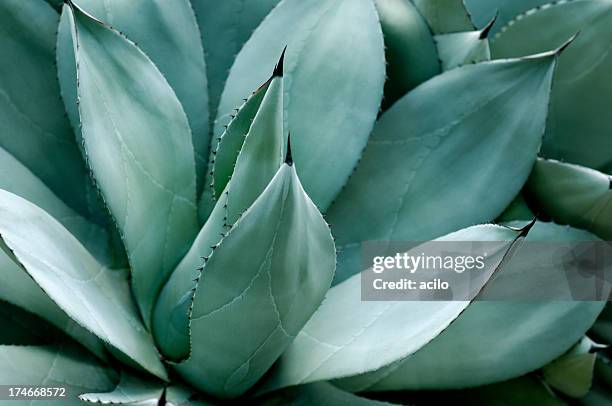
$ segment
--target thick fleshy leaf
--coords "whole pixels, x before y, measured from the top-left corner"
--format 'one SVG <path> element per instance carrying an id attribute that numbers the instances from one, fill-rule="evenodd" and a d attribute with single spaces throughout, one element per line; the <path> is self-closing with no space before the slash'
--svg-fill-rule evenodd
<path id="1" fill-rule="evenodd" d="M 559 59 L 559 67 L 553 83 L 550 112 L 541 156 L 567 161 L 605 171 L 612 169 L 612 144 L 609 137 L 612 132 L 612 122 L 606 119 L 608 112 L 607 106 L 612 103 L 612 83 L 609 79 L 609 73 L 612 69 L 612 54 L 609 49 L 612 38 L 612 0 L 578 0 L 558 2 L 518 17 L 501 30 L 491 41 L 492 58 L 516 57 L 540 51 L 560 45 L 567 37 L 580 32 L 574 43 Z"/>
<path id="2" fill-rule="evenodd" d="M 336 381 L 339 386 L 352 391 L 375 391 L 429 389 L 458 389 L 498 382 L 517 377 L 542 367 L 564 353 L 576 343 L 593 323 L 606 302 L 576 301 L 557 301 L 545 300 L 521 301 L 519 294 L 527 286 L 534 290 L 567 285 L 566 274 L 559 271 L 559 263 L 550 260 L 550 250 L 543 250 L 534 257 L 532 249 L 522 251 L 529 254 L 529 258 L 522 257 L 520 248 L 498 276 L 491 280 L 484 292 L 497 292 L 491 296 L 501 298 L 504 292 L 508 293 L 508 299 L 474 301 L 449 327 L 422 349 L 402 363 L 398 363 L 371 373 Z M 525 240 L 525 245 L 532 241 L 587 241 L 597 239 L 587 232 L 549 223 L 536 223 Z M 461 350 L 457 350 L 459 342 Z"/>
<path id="3" fill-rule="evenodd" d="M 410 0 L 376 0 L 376 5 L 384 38 L 385 48 L 385 55 L 387 62 L 387 79 L 385 83 L 383 105 L 383 109 L 386 109 L 407 92 L 426 80 L 440 73 L 440 64 L 432 34 L 426 22 Z"/>
<path id="4" fill-rule="evenodd" d="M 470 64 L 490 60 L 490 51 L 488 37 L 489 32 L 496 20 L 492 19 L 482 30 L 453 33 L 435 36 L 435 40 L 439 57 L 444 71 L 452 69 L 466 64 Z"/>
<path id="5" fill-rule="evenodd" d="M 215 148 L 212 163 L 212 172 L 211 179 L 215 198 L 219 198 L 224 190 L 232 175 L 237 158 L 251 126 L 269 86 L 269 82 L 266 82 L 251 95 L 240 108 L 221 136 Z"/>
<path id="6" fill-rule="evenodd" d="M 282 166 L 267 188 L 243 216 L 238 220 L 207 261 L 199 278 L 190 315 L 191 340 L 192 344 L 190 358 L 175 367 L 182 377 L 197 388 L 220 397 L 234 397 L 242 394 L 257 382 L 287 347 L 322 301 L 331 283 L 335 266 L 335 248 L 329 229 L 322 216 L 302 188 L 293 165 Z"/>
<path id="7" fill-rule="evenodd" d="M 0 346 L 0 383 L 15 385 L 30 385 L 50 387 L 66 387 L 66 399 L 44 400 L 45 405 L 81 405 L 77 395 L 87 391 L 99 391 L 110 390 L 113 386 L 114 374 L 108 369 L 100 365 L 97 360 L 90 355 L 76 347 L 34 346 Z M 7 404 L 19 403 L 11 401 Z M 34 403 L 31 401 L 26 404 Z"/>
<path id="8" fill-rule="evenodd" d="M 443 34 L 455 32 L 468 31 L 473 30 L 474 28 L 464 4 L 464 0 L 413 0 L 414 4 L 425 18 L 434 34 Z M 492 15 L 487 18 L 490 19 Z"/>
<path id="9" fill-rule="evenodd" d="M 339 259 L 336 283 L 360 271 L 360 243 L 367 240 L 410 240 L 425 241 L 467 226 L 495 219 L 518 193 L 528 176 L 540 146 L 546 120 L 550 86 L 555 64 L 555 54 L 551 53 L 527 59 L 499 61 L 464 66 L 444 73 L 424 83 L 402 98 L 379 119 L 361 160 L 346 186 L 327 214 L 337 240 Z"/>
<path id="10" fill-rule="evenodd" d="M 357 396 L 351 393 L 343 391 L 328 383 L 321 382 L 283 389 L 262 397 L 253 399 L 253 404 L 257 406 L 286 406 L 284 405 L 299 406 L 335 405 L 354 406 L 392 406 L 391 403 L 377 401 Z"/>
<path id="11" fill-rule="evenodd" d="M 67 119 L 60 95 L 54 63 L 55 37 L 59 15 L 43 0 L 22 1 L 18 0 L 7 0 L 0 3 L 0 46 L 3 55 L 0 64 L 0 146 L 22 163 L 70 207 L 82 215 L 92 214 L 96 197 L 92 191 L 90 180 L 73 132 Z"/>
<path id="12" fill-rule="evenodd" d="M 374 4 L 371 0 L 324 0 L 320 1 L 282 0 L 256 30 L 239 53 L 231 70 L 222 96 L 215 126 L 215 134 L 220 135 L 233 109 L 240 106 L 242 100 L 270 75 L 269 67 L 273 66 L 284 47 L 287 46 L 284 71 L 285 93 L 285 134 L 292 133 L 294 157 L 305 189 L 320 209 L 324 211 L 342 188 L 358 160 L 370 134 L 382 98 L 385 67 L 383 38 Z"/>
<path id="13" fill-rule="evenodd" d="M 499 24 L 492 28 L 493 35 L 497 32 L 510 21 L 514 19 L 519 15 L 533 9 L 537 9 L 543 6 L 555 3 L 550 0 L 463 0 L 475 24 L 481 26 L 485 24 L 497 13 L 499 17 Z M 546 27 L 548 30 L 550 27 Z"/>
<path id="14" fill-rule="evenodd" d="M 166 378 L 166 373 L 153 344 L 153 340 L 142 325 L 129 291 L 129 286 L 126 273 L 116 271 L 112 271 L 98 263 L 74 237 L 59 223 L 39 208 L 19 197 L 4 191 L 0 191 L 0 234 L 2 238 L 1 247 L 20 264 L 53 301 L 73 319 L 146 370 L 162 378 Z"/>
<path id="15" fill-rule="evenodd" d="M 588 230 L 605 240 L 612 241 L 612 177 L 597 171 L 584 167 L 551 160 L 538 159 L 527 184 L 526 190 L 536 205 L 557 222 Z"/>
<path id="16" fill-rule="evenodd" d="M 69 7 L 79 80 L 78 94 L 84 144 L 90 165 L 102 193 L 123 237 L 132 271 L 131 284 L 145 324 L 149 325 L 153 305 L 162 285 L 187 249 L 197 231 L 196 187 L 193 150 L 189 126 L 181 105 L 163 76 L 150 59 L 133 43 L 116 31 L 89 16 L 74 4 Z"/>
<path id="17" fill-rule="evenodd" d="M 198 181 L 201 188 L 205 177 L 210 138 L 209 133 L 208 89 L 203 51 L 200 40 L 200 35 L 194 13 L 188 0 L 179 0 L 170 2 L 162 0 L 133 0 L 129 1 L 115 0 L 100 1 L 96 0 L 75 0 L 76 4 L 93 16 L 122 32 L 133 41 L 151 58 L 172 87 L 188 118 L 192 133 Z M 63 94 L 66 100 L 67 109 L 74 128 L 79 128 L 80 121 L 76 101 L 76 83 L 74 52 L 71 36 L 69 19 L 65 15 L 61 21 L 58 31 L 58 71 Z"/>
<path id="18" fill-rule="evenodd" d="M 355 275 L 331 289 L 327 294 L 325 300 L 280 359 L 269 379 L 264 385 L 266 391 L 282 387 L 361 374 L 391 365 L 401 365 L 412 354 L 420 349 L 448 327 L 469 305 L 470 301 L 361 301 L 361 275 Z M 443 237 L 436 241 L 489 241 L 498 242 L 489 254 L 481 283 L 485 283 L 497 269 L 519 235 L 517 231 L 502 226 L 485 225 L 471 227 Z M 477 294 L 483 285 L 475 286 Z M 421 252 L 417 246 L 413 252 Z"/>
<path id="19" fill-rule="evenodd" d="M 166 357 L 173 360 L 183 359 L 189 355 L 189 344 L 188 317 L 195 281 L 203 264 L 202 258 L 209 256 L 214 248 L 235 221 L 255 200 L 267 186 L 283 163 L 284 141 L 282 127 L 282 103 L 283 85 L 282 78 L 276 76 L 271 79 L 246 138 L 240 136 L 244 141 L 236 161 L 234 172 L 230 181 L 226 186 L 207 221 L 201 230 L 188 252 L 177 267 L 164 287 L 157 302 L 154 316 L 153 331 L 158 345 Z"/>
<path id="20" fill-rule="evenodd" d="M 586 395 L 592 386 L 594 368 L 597 357 L 596 349 L 600 347 L 587 337 L 585 337 L 565 354 L 544 367 L 542 370 L 543 379 L 552 387 L 569 396 L 578 398 Z"/>
<path id="21" fill-rule="evenodd" d="M 119 383 L 112 391 L 108 392 L 82 394 L 80 397 L 81 400 L 89 404 L 133 404 L 139 402 L 150 401 L 154 401 L 153 405 L 157 405 L 164 391 L 164 383 L 159 381 L 150 380 L 122 371 Z"/>

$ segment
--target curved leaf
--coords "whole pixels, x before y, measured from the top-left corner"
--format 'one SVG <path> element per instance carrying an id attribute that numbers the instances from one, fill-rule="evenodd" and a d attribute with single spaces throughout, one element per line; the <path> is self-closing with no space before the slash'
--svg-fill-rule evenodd
<path id="1" fill-rule="evenodd" d="M 132 288 L 145 323 L 149 325 L 153 304 L 161 287 L 174 267 L 188 248 L 197 231 L 196 192 L 193 150 L 188 122 L 179 102 L 161 73 L 142 51 L 116 31 L 89 16 L 73 4 L 70 8 L 71 23 L 77 61 L 79 105 L 84 143 L 90 165 L 101 191 L 122 235 L 132 270 Z"/>
<path id="2" fill-rule="evenodd" d="M 368 374 L 344 379 L 335 383 L 339 386 L 352 391 L 375 391 L 429 389 L 458 389 L 498 382 L 517 377 L 541 367 L 563 354 L 582 337 L 604 307 L 605 302 L 536 300 L 532 301 L 519 301 L 513 290 L 535 289 L 568 285 L 565 273 L 559 271 L 559 265 L 550 259 L 550 251 L 544 250 L 536 256 L 532 256 L 534 250 L 523 250 L 530 256 L 526 259 L 519 249 L 497 277 L 491 280 L 484 291 L 497 292 L 493 297 L 502 298 L 501 293 L 509 292 L 507 300 L 491 301 L 475 301 L 445 330 L 426 346 L 402 363 L 398 363 Z M 596 239 L 586 232 L 549 223 L 536 223 L 527 236 L 525 244 L 531 241 L 582 241 Z M 459 342 L 461 350 L 456 350 Z"/>
<path id="3" fill-rule="evenodd" d="M 291 132 L 294 145 L 293 152 L 305 190 L 321 210 L 325 210 L 345 183 L 358 160 L 365 145 L 378 111 L 383 92 L 384 72 L 384 44 L 375 8 L 371 0 L 324 0 L 320 1 L 282 0 L 256 30 L 239 53 L 231 69 L 220 103 L 214 134 L 219 135 L 232 110 L 241 104 L 241 100 L 269 76 L 268 68 L 275 63 L 283 48 L 287 46 L 284 74 L 285 90 L 285 134 Z"/>
<path id="4" fill-rule="evenodd" d="M 0 346 L 0 383 L 15 385 L 30 385 L 50 387 L 67 387 L 67 398 L 54 401 L 46 400 L 45 404 L 72 405 L 82 405 L 77 396 L 81 393 L 87 391 L 101 391 L 108 390 L 113 387 L 113 375 L 111 371 L 99 364 L 95 358 L 76 347 L 34 346 Z"/>
<path id="5" fill-rule="evenodd" d="M 188 118 L 191 128 L 199 186 L 201 189 L 205 177 L 210 139 L 209 133 L 208 88 L 203 50 L 199 39 L 200 35 L 194 13 L 188 0 L 179 0 L 171 2 L 160 0 L 133 0 L 129 1 L 115 0 L 107 0 L 103 2 L 96 0 L 75 0 L 76 4 L 93 16 L 119 30 L 138 45 L 151 59 L 172 87 Z M 79 128 L 80 121 L 76 100 L 77 96 L 74 51 L 71 36 L 69 19 L 63 16 L 58 30 L 57 57 L 59 77 L 69 116 L 74 128 Z"/>
<path id="6" fill-rule="evenodd" d="M 210 117 L 216 117 L 218 104 L 231 66 L 235 57 L 254 30 L 279 0 L 260 0 L 256 1 L 226 0 L 222 1 L 212 0 L 191 0 L 201 33 L 202 41 L 206 56 L 206 71 L 208 79 L 209 107 Z"/>
<path id="7" fill-rule="evenodd" d="M 454 32 L 469 31 L 473 30 L 474 28 L 464 4 L 464 0 L 413 0 L 415 5 L 427 21 L 434 34 L 445 34 Z"/>
<path id="8" fill-rule="evenodd" d="M 605 240 L 612 241 L 612 177 L 597 171 L 584 167 L 551 160 L 538 159 L 527 184 L 526 190 L 537 206 L 557 222 L 588 230 Z"/>
<path id="9" fill-rule="evenodd" d="M 58 21 L 58 13 L 42 0 L 23 1 L 17 0 L 9 0 L 0 2 L 0 46 L 3 55 L 0 65 L 0 146 L 30 170 L 70 207 L 82 215 L 93 214 L 96 196 L 91 193 L 91 182 L 61 101 L 54 61 L 55 37 Z"/>
<path id="10" fill-rule="evenodd" d="M 422 82 L 440 73 L 440 64 L 432 34 L 423 18 L 410 0 L 376 0 L 376 5 L 384 38 L 385 48 L 385 57 L 387 61 L 387 78 L 384 89 L 383 111 L 392 105 L 395 101 Z"/>
<path id="11" fill-rule="evenodd" d="M 324 302 L 308 322 L 281 358 L 264 387 L 266 391 L 282 387 L 361 374 L 391 365 L 400 364 L 446 329 L 469 305 L 469 301 L 361 301 L 361 275 L 355 275 L 328 291 Z M 520 234 L 512 229 L 490 225 L 483 225 L 465 229 L 441 238 L 436 241 L 497 241 L 496 248 L 489 253 L 481 284 L 475 287 L 477 293 L 500 265 L 516 239 Z M 421 252 L 417 246 L 413 251 Z"/>
<path id="12" fill-rule="evenodd" d="M 0 345 L 40 345 L 56 343 L 67 337 L 56 328 L 39 317 L 19 307 L 0 299 L 0 319 L 3 327 L 0 331 Z"/>
<path id="13" fill-rule="evenodd" d="M 199 277 L 190 315 L 190 324 L 192 345 L 190 358 L 174 367 L 186 381 L 198 388 L 219 397 L 234 397 L 242 394 L 257 382 L 286 348 L 319 305 L 331 283 L 335 266 L 335 251 L 332 236 L 322 216 L 302 188 L 293 165 L 283 165 L 263 193 L 233 227 L 208 259 Z"/>
<path id="14" fill-rule="evenodd" d="M 490 62 L 466 66 L 448 71 L 426 82 L 402 98 L 379 119 L 361 160 L 346 186 L 328 213 L 328 218 L 334 229 L 340 254 L 336 282 L 360 271 L 359 243 L 368 240 L 410 240 L 425 241 L 455 230 L 496 218 L 518 193 L 528 176 L 539 149 L 546 119 L 550 88 L 556 57 L 551 53 L 527 59 Z"/>
<path id="15" fill-rule="evenodd" d="M 103 343 L 94 335 L 76 323 L 52 300 L 47 295 L 21 267 L 0 248 L 0 275 L 2 282 L 0 286 L 0 299 L 19 307 L 39 316 L 70 336 L 102 360 L 106 359 L 106 350 Z"/>
<path id="16" fill-rule="evenodd" d="M 120 351 L 143 368 L 162 378 L 166 378 L 166 373 L 157 353 L 150 336 L 141 324 L 137 310 L 132 301 L 126 275 L 118 271 L 110 271 L 96 261 L 76 239 L 60 224 L 39 208 L 19 197 L 8 192 L 0 191 L 0 234 L 2 238 L 0 246 L 20 264 L 53 301 L 73 319 L 81 325 Z"/>
<path id="17" fill-rule="evenodd" d="M 612 0 L 576 0 L 559 2 L 522 15 L 508 23 L 492 41 L 491 46 L 493 58 L 515 57 L 541 51 L 560 45 L 568 36 L 580 32 L 574 43 L 559 59 L 559 67 L 553 83 L 550 112 L 542 152 L 543 157 L 563 160 L 597 169 L 606 170 L 612 168 L 612 152 L 610 138 L 612 123 L 607 119 L 608 107 L 612 102 L 612 83 L 608 79 L 612 64 L 611 42 L 612 38 Z"/>
<path id="18" fill-rule="evenodd" d="M 209 255 L 240 214 L 252 205 L 255 200 L 267 186 L 282 164 L 284 144 L 282 126 L 282 109 L 283 83 L 281 77 L 273 77 L 268 85 L 252 124 L 240 150 L 232 177 L 222 193 L 211 214 L 186 255 L 179 264 L 162 290 L 156 305 L 153 326 L 154 335 L 159 346 L 166 357 L 173 360 L 183 359 L 189 355 L 189 309 L 192 299 L 192 291 L 195 287 L 195 280 L 199 274 L 199 269 L 203 264 L 202 258 Z"/>

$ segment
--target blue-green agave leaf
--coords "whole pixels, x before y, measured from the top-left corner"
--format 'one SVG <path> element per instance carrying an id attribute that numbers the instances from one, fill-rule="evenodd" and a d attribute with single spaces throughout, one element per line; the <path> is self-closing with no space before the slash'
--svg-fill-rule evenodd
<path id="1" fill-rule="evenodd" d="M 201 188 L 205 177 L 210 139 L 208 104 L 208 89 L 203 49 L 200 40 L 200 35 L 194 13 L 188 0 L 178 0 L 170 2 L 162 0 L 132 0 L 128 1 L 116 0 L 75 0 L 76 4 L 93 16 L 122 32 L 133 41 L 151 58 L 172 87 L 188 118 L 192 134 L 199 188 Z M 59 77 L 68 112 L 74 128 L 79 128 L 80 120 L 77 107 L 77 85 L 74 54 L 69 20 L 64 12 L 58 31 L 57 56 Z"/>
<path id="2" fill-rule="evenodd" d="M 151 337 L 142 324 L 130 293 L 127 275 L 122 272 L 109 270 L 94 259 L 80 243 L 59 223 L 38 207 L 15 195 L 5 191 L 0 191 L 0 246 L 14 261 L 19 263 L 23 268 L 45 292 L 67 315 L 146 370 L 159 377 L 166 378 L 166 372 L 159 358 Z"/>
<path id="3" fill-rule="evenodd" d="M 360 242 L 368 240 L 410 240 L 425 241 L 467 226 L 495 219 L 518 193 L 528 176 L 541 144 L 541 137 L 544 131 L 551 84 L 556 58 L 554 52 L 531 58 L 499 61 L 468 65 L 448 71 L 424 83 L 399 100 L 379 119 L 361 160 L 346 186 L 327 214 L 337 240 L 339 259 L 336 283 L 360 271 Z"/>
<path id="4" fill-rule="evenodd" d="M 240 108 L 221 136 L 216 145 L 213 153 L 211 183 L 215 198 L 219 198 L 224 190 L 232 175 L 239 153 L 242 148 L 245 138 L 261 105 L 270 83 L 270 80 L 256 90 L 245 102 Z"/>
<path id="5" fill-rule="evenodd" d="M 0 2 L 0 48 L 3 56 L 0 62 L 0 146 L 18 160 L 51 189 L 58 197 L 79 214 L 87 216 L 93 213 L 97 207 L 89 176 L 62 103 L 54 63 L 55 37 L 59 15 L 43 0 L 22 1 L 18 0 L 8 0 Z"/>
<path id="6" fill-rule="evenodd" d="M 93 18 L 75 5 L 69 7 L 78 73 L 78 91 L 83 140 L 89 163 L 101 191 L 122 235 L 132 272 L 132 287 L 145 324 L 149 324 L 154 302 L 161 288 L 197 233 L 196 182 L 193 150 L 188 122 L 180 104 L 164 77 L 147 56 L 134 44 L 115 30 Z"/>
<path id="7" fill-rule="evenodd" d="M 410 0 L 376 0 L 376 5 L 384 38 L 385 48 L 385 55 L 387 62 L 387 78 L 384 89 L 383 109 L 386 109 L 407 92 L 426 80 L 440 73 L 440 65 L 433 36 L 426 22 Z"/>
<path id="8" fill-rule="evenodd" d="M 65 313 L 8 254 L 0 249 L 0 277 L 3 281 L 0 285 L 0 299 L 26 310 L 44 319 L 73 338 L 101 359 L 106 359 L 106 350 L 103 343 L 93 334 L 78 324 Z"/>
<path id="9" fill-rule="evenodd" d="M 264 192 L 236 223 L 206 262 L 198 281 L 190 315 L 191 353 L 189 359 L 175 367 L 180 375 L 195 387 L 220 397 L 234 397 L 242 394 L 258 381 L 291 342 L 321 302 L 331 283 L 335 266 L 335 249 L 330 230 L 316 207 L 303 190 L 296 173 L 295 167 L 290 161 L 281 167 Z"/>
<path id="10" fill-rule="evenodd" d="M 253 31 L 276 4 L 280 0 L 259 0 L 255 1 L 229 0 L 220 1 L 216 0 L 191 0 L 201 32 L 202 42 L 206 56 L 206 72 L 208 79 L 208 86 L 210 113 L 210 117 L 216 117 L 218 104 L 231 66 L 236 56 Z"/>
<path id="11" fill-rule="evenodd" d="M 284 144 L 282 127 L 283 91 L 283 82 L 281 77 L 276 76 L 271 79 L 246 138 L 242 137 L 244 141 L 236 162 L 234 173 L 230 181 L 226 186 L 207 221 L 196 238 L 191 248 L 179 264 L 162 290 L 156 305 L 153 327 L 154 336 L 164 355 L 170 359 L 176 360 L 188 357 L 189 347 L 188 316 L 195 280 L 203 263 L 202 258 L 210 255 L 212 251 L 240 214 L 250 207 L 255 200 L 268 185 L 284 161 Z"/>
<path id="12" fill-rule="evenodd" d="M 494 17 L 482 30 L 453 33 L 435 36 L 435 39 L 439 58 L 442 65 L 442 70 L 446 71 L 466 64 L 470 64 L 490 60 L 491 56 L 488 37 L 490 30 L 496 21 Z"/>
<path id="13" fill-rule="evenodd" d="M 504 26 L 519 15 L 528 11 L 546 7 L 559 2 L 551 0 L 463 0 L 469 12 L 473 22 L 478 26 L 482 26 L 488 21 L 497 13 L 499 22 L 496 26 L 492 28 L 492 34 L 496 33 Z M 547 30 L 552 27 L 546 27 Z"/>
<path id="14" fill-rule="evenodd" d="M 232 112 L 246 96 L 270 75 L 269 67 L 275 63 L 283 48 L 287 46 L 284 68 L 285 96 L 284 132 L 292 134 L 294 156 L 305 190 L 321 210 L 325 210 L 343 186 L 357 162 L 365 145 L 378 112 L 383 93 L 385 67 L 383 38 L 375 8 L 372 0 L 324 0 L 320 1 L 282 0 L 256 30 L 239 53 L 231 69 L 220 103 L 214 134 L 220 135 Z"/>
<path id="15" fill-rule="evenodd" d="M 569 396 L 577 398 L 585 396 L 589 391 L 593 381 L 594 369 L 597 356 L 597 350 L 602 348 L 586 336 L 566 353 L 543 368 L 542 371 L 543 379 L 552 387 Z"/>
<path id="16" fill-rule="evenodd" d="M 607 106 L 612 103 L 612 83 L 609 79 L 609 73 L 612 69 L 612 55 L 610 44 L 612 40 L 612 0 L 573 0 L 557 2 L 528 12 L 515 18 L 492 39 L 491 50 L 493 58 L 515 57 L 542 51 L 560 44 L 570 35 L 580 32 L 574 43 L 559 59 L 559 65 L 553 84 L 550 113 L 542 150 L 542 156 L 566 161 L 604 171 L 612 171 L 612 145 L 610 138 L 612 123 L 607 117 L 609 113 Z"/>
<path id="17" fill-rule="evenodd" d="M 535 290 L 548 289 L 553 286 L 568 287 L 567 278 L 564 272 L 559 272 L 559 261 L 550 261 L 550 251 L 545 249 L 535 255 L 533 249 L 524 250 L 526 258 L 519 247 L 502 271 L 488 283 L 483 291 L 500 300 L 476 300 L 445 330 L 427 345 L 402 362 L 396 363 L 370 373 L 344 379 L 336 382 L 339 386 L 352 391 L 375 391 L 431 389 L 458 389 L 499 382 L 520 376 L 542 367 L 567 351 L 582 337 L 603 309 L 605 302 L 583 301 L 557 301 L 545 300 L 521 301 L 525 287 Z M 589 241 L 597 238 L 587 232 L 550 223 L 536 223 L 526 237 L 525 245 L 532 241 Z M 456 350 L 459 342 L 461 350 Z M 514 227 L 520 223 L 511 223 Z"/>
<path id="18" fill-rule="evenodd" d="M 603 173 L 584 167 L 552 160 L 538 159 L 527 184 L 526 190 L 536 205 L 557 222 L 588 230 L 605 240 L 612 241 L 612 177 Z"/>
<path id="19" fill-rule="evenodd" d="M 15 385 L 29 385 L 49 387 L 65 387 L 67 398 L 57 400 L 44 400 L 45 404 L 52 405 L 82 405 L 77 396 L 84 392 L 110 390 L 113 386 L 114 373 L 102 365 L 91 355 L 75 346 L 0 346 L 0 383 Z M 1 403 L 13 404 L 21 402 L 7 401 Z M 37 403 L 36 401 L 23 401 L 28 404 Z"/>
<path id="20" fill-rule="evenodd" d="M 330 290 L 321 306 L 307 323 L 281 358 L 264 386 L 266 391 L 277 388 L 362 374 L 392 365 L 401 365 L 414 353 L 431 341 L 449 326 L 469 305 L 470 301 L 361 301 L 361 275 L 355 275 Z M 489 253 L 480 286 L 475 286 L 476 294 L 498 268 L 521 233 L 509 228 L 491 225 L 482 225 L 465 229 L 442 237 L 437 241 L 485 241 L 498 242 Z M 412 250 L 420 253 L 421 248 L 417 247 Z"/>
<path id="21" fill-rule="evenodd" d="M 464 4 L 464 0 L 413 0 L 414 4 L 425 18 L 434 34 L 444 34 L 456 32 L 469 31 L 473 30 L 474 26 L 466 9 Z"/>
<path id="22" fill-rule="evenodd" d="M 154 401 L 153 405 L 157 405 L 164 391 L 165 387 L 164 383 L 159 381 L 142 377 L 123 371 L 118 384 L 112 391 L 108 392 L 86 393 L 79 396 L 82 401 L 89 404 L 133 404 L 139 402 Z"/>

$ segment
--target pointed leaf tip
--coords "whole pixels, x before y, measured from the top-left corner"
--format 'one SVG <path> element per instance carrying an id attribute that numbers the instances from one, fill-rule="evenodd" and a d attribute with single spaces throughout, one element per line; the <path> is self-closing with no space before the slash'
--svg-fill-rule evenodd
<path id="1" fill-rule="evenodd" d="M 554 55 L 558 57 L 559 56 L 570 46 L 579 35 L 581 31 L 578 31 L 578 32 L 568 39 L 567 41 L 554 51 Z"/>
<path id="2" fill-rule="evenodd" d="M 284 162 L 288 165 L 291 166 L 293 165 L 293 161 L 291 148 L 290 139 L 290 134 L 288 135 L 287 146 L 287 150 L 285 160 Z"/>
<path id="3" fill-rule="evenodd" d="M 535 224 L 537 220 L 537 217 L 534 217 L 529 223 L 522 228 L 521 227 L 519 237 L 526 237 Z"/>
<path id="4" fill-rule="evenodd" d="M 478 39 L 483 40 L 487 38 L 499 15 L 499 11 L 497 11 L 493 18 L 489 21 L 481 31 L 481 32 Z"/>
<path id="5" fill-rule="evenodd" d="M 281 77 L 283 76 L 284 66 L 284 60 L 287 47 L 287 45 L 286 45 L 283 50 L 279 59 L 279 60 L 275 66 L 272 77 Z"/>

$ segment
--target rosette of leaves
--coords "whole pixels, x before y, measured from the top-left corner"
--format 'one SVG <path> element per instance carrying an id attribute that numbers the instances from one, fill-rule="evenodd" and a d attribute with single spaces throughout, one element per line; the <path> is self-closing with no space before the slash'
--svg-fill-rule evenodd
<path id="1" fill-rule="evenodd" d="M 604 173 L 612 157 L 607 123 L 593 116 L 612 96 L 600 73 L 609 66 L 609 0 L 579 0 L 517 6 L 501 1 L 492 11 L 484 2 L 468 1 L 474 21 L 461 2 L 444 0 L 190 1 L 6 0 L 0 3 L 0 248 L 0 315 L 0 384 L 66 386 L 69 397 L 57 404 L 214 405 L 233 399 L 245 404 L 438 404 L 449 396 L 480 404 L 562 404 L 568 396 L 587 402 L 607 398 L 606 350 L 583 337 L 587 331 L 600 342 L 609 343 L 608 319 L 602 302 L 361 302 L 360 297 L 360 244 L 367 240 L 496 241 L 498 259 L 490 262 L 480 288 L 510 290 L 562 278 L 553 266 L 519 267 L 521 279 L 492 278 L 524 241 L 606 240 L 612 234 L 609 177 Z M 574 96 L 584 97 L 577 110 L 567 113 Z M 524 37 L 542 41 L 524 49 Z M 531 221 L 534 214 L 555 222 Z"/>

